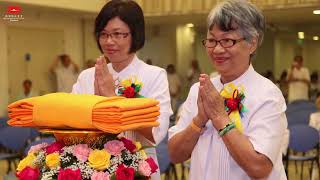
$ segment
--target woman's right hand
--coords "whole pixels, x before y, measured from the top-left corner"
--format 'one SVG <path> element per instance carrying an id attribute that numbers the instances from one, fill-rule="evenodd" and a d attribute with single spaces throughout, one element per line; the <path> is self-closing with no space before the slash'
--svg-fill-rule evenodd
<path id="1" fill-rule="evenodd" d="M 100 56 L 97 60 L 95 66 L 95 72 L 94 91 L 95 95 L 104 96 L 108 97 L 111 96 L 116 96 L 115 91 L 115 87 L 113 78 L 112 74 L 108 71 L 107 65 L 104 56 Z"/>

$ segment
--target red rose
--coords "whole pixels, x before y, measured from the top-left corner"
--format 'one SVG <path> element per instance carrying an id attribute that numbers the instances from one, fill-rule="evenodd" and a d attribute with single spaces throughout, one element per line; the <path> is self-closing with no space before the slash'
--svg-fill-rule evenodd
<path id="1" fill-rule="evenodd" d="M 127 87 L 123 92 L 124 96 L 128 98 L 134 98 L 135 94 L 134 88 L 130 86 L 131 87 Z"/>
<path id="2" fill-rule="evenodd" d="M 64 146 L 65 145 L 61 142 L 57 142 L 59 141 L 55 142 L 51 144 L 45 148 L 46 153 L 49 154 L 56 152 L 60 152 Z"/>
<path id="3" fill-rule="evenodd" d="M 20 180 L 38 180 L 39 176 L 40 176 L 40 172 L 38 168 L 35 168 L 35 169 L 28 166 L 24 168 L 21 172 L 17 173 L 17 175 L 16 175 L 19 179 Z"/>
<path id="4" fill-rule="evenodd" d="M 134 169 L 130 167 L 130 168 L 125 167 L 122 163 L 121 165 L 119 165 L 116 171 L 116 180 L 134 180 L 134 173 L 135 175 Z"/>
<path id="5" fill-rule="evenodd" d="M 231 111 L 237 110 L 238 109 L 239 101 L 240 100 L 234 99 L 227 99 L 226 105 L 229 109 Z"/>
<path id="6" fill-rule="evenodd" d="M 73 170 L 69 168 L 65 169 L 60 169 L 58 176 L 58 180 L 82 180 L 80 169 L 74 170 Z"/>
<path id="7" fill-rule="evenodd" d="M 134 145 L 132 141 L 123 137 L 120 139 L 124 144 L 125 148 L 129 150 L 131 153 L 135 151 L 136 147 L 135 143 Z"/>
<path id="8" fill-rule="evenodd" d="M 158 166 L 153 159 L 154 158 L 147 158 L 145 161 L 148 163 L 151 169 L 151 173 L 153 173 L 157 171 L 158 170 Z"/>

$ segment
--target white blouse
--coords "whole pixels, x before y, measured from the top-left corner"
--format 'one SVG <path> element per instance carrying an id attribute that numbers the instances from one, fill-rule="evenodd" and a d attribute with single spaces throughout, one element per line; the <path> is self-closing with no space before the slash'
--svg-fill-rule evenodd
<path id="1" fill-rule="evenodd" d="M 145 97 L 157 99 L 160 103 L 160 115 L 158 119 L 160 126 L 152 128 L 152 133 L 156 144 L 159 144 L 164 138 L 166 136 L 169 125 L 169 118 L 172 114 L 168 84 L 167 75 L 165 70 L 159 67 L 149 65 L 145 63 L 139 59 L 135 56 L 132 62 L 125 68 L 119 72 L 116 72 L 113 68 L 111 62 L 107 66 L 109 71 L 113 76 L 114 80 L 118 79 L 120 81 L 134 76 L 137 77 L 137 80 L 142 81 L 143 85 L 139 94 Z M 88 69 L 81 72 L 76 83 L 73 87 L 72 93 L 79 94 L 94 94 L 94 81 L 95 67 Z M 153 145 L 150 141 L 134 131 L 128 131 L 123 133 L 123 135 L 130 139 L 136 141 L 140 141 L 144 145 Z M 146 149 L 146 153 L 151 156 L 157 161 L 156 156 L 156 152 L 154 148 Z M 156 176 L 152 176 L 152 179 L 160 179 L 159 172 Z"/>
<path id="2" fill-rule="evenodd" d="M 241 119 L 242 124 L 244 128 L 244 133 L 249 139 L 256 151 L 265 155 L 270 159 L 273 164 L 273 168 L 268 178 L 270 180 L 287 180 L 282 162 L 281 146 L 284 140 L 285 131 L 287 127 L 287 120 L 285 114 L 286 106 L 285 101 L 280 90 L 272 82 L 255 72 L 251 65 L 246 72 L 237 79 L 231 82 L 238 86 L 243 85 L 245 94 L 244 105 L 248 110 Z M 200 137 L 191 155 L 190 180 L 248 180 L 250 178 L 231 156 L 224 143 L 216 130 L 212 125 L 210 120 L 206 125 L 207 129 Z M 169 129 L 169 138 L 185 129 L 196 115 L 198 110 L 197 103 L 199 83 L 195 83 L 191 88 L 187 99 L 183 106 L 180 118 L 177 124 Z M 221 83 L 220 76 L 210 79 L 217 90 L 221 91 L 226 84 Z"/>

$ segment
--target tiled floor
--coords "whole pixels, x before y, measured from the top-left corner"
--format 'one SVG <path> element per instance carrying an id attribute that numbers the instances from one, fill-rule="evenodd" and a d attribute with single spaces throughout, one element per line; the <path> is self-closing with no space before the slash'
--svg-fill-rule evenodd
<path id="1" fill-rule="evenodd" d="M 11 175 L 6 175 L 7 163 L 4 161 L 0 161 L 0 180 L 10 180 L 17 179 L 14 177 L 14 173 L 11 173 Z M 300 180 L 300 171 L 301 171 L 300 167 L 300 163 L 296 164 L 298 165 L 298 171 L 299 172 L 295 173 L 295 168 L 294 163 L 291 163 L 290 161 L 289 168 L 289 176 L 290 180 Z M 305 163 L 303 176 L 302 180 L 305 180 L 310 179 L 309 173 L 307 168 L 309 164 L 307 163 Z M 314 174 L 312 180 L 320 180 L 318 173 L 318 169 L 315 165 L 314 172 Z M 178 177 L 178 180 L 182 180 L 181 177 L 182 173 L 181 172 L 181 167 L 180 165 L 176 165 Z M 164 175 L 162 175 L 162 179 L 164 179 Z M 173 175 L 170 179 L 174 179 Z M 185 173 L 187 177 L 187 172 L 185 172 Z M 12 168 L 14 168 L 13 166 Z"/>

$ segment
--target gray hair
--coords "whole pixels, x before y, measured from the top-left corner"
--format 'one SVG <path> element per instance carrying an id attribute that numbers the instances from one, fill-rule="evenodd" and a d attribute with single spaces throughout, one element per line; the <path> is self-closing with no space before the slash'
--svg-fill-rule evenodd
<path id="1" fill-rule="evenodd" d="M 215 24 L 223 31 L 239 30 L 241 35 L 249 42 L 255 37 L 257 38 L 258 42 L 258 46 L 260 46 L 263 40 L 265 27 L 265 20 L 260 10 L 257 9 L 254 5 L 250 3 L 245 0 L 227 0 L 220 3 L 214 8 L 213 8 L 208 16 L 208 29 L 211 30 Z"/>

